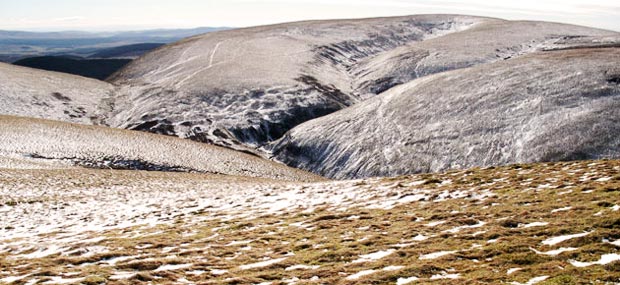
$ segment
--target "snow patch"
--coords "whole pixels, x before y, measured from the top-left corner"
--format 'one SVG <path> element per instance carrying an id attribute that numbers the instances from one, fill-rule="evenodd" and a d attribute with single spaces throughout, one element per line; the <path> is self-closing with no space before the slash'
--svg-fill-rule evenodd
<path id="1" fill-rule="evenodd" d="M 557 249 L 544 252 L 539 251 L 533 248 L 529 248 L 537 254 L 543 255 L 554 256 L 558 255 L 564 252 L 574 251 L 578 249 L 576 248 L 571 248 L 573 247 L 567 248 L 562 247 L 562 248 Z"/>
<path id="2" fill-rule="evenodd" d="M 421 234 L 419 234 L 411 240 L 416 241 L 423 241 L 428 239 L 430 237 L 425 236 Z"/>
<path id="3" fill-rule="evenodd" d="M 433 275 L 431 276 L 430 280 L 449 279 L 456 279 L 460 278 L 460 274 L 457 273 L 453 274 L 449 274 L 445 272 L 441 273 L 443 274 L 439 274 Z"/>
<path id="4" fill-rule="evenodd" d="M 423 260 L 434 259 L 449 255 L 456 253 L 458 251 L 439 251 L 441 252 L 436 252 L 420 256 L 419 259 Z"/>
<path id="5" fill-rule="evenodd" d="M 85 278 L 74 278 L 64 279 L 63 277 L 55 276 L 50 278 L 53 280 L 51 280 L 40 284 L 68 284 L 81 282 Z"/>
<path id="6" fill-rule="evenodd" d="M 359 278 L 364 276 L 373 274 L 379 270 L 364 270 L 362 271 L 361 271 L 352 275 L 346 277 L 345 279 L 348 280 L 355 280 L 359 279 Z"/>
<path id="7" fill-rule="evenodd" d="M 398 285 L 402 285 L 409 284 L 418 280 L 420 279 L 416 277 L 408 277 L 406 278 L 398 278 L 396 284 Z"/>
<path id="8" fill-rule="evenodd" d="M 610 254 L 606 254 L 602 255 L 600 259 L 598 261 L 592 262 L 581 262 L 573 260 L 569 260 L 570 264 L 576 267 L 586 267 L 594 265 L 603 265 L 611 263 L 616 261 L 620 261 L 620 254 L 612 253 Z"/>
<path id="9" fill-rule="evenodd" d="M 565 207 L 552 210 L 551 213 L 555 213 L 565 211 L 571 210 L 573 208 L 569 206 L 567 207 Z"/>
<path id="10" fill-rule="evenodd" d="M 163 265 L 154 270 L 156 272 L 167 271 L 171 271 L 176 270 L 189 268 L 193 266 L 193 264 L 180 264 L 176 265 L 166 264 L 168 265 Z"/>
<path id="11" fill-rule="evenodd" d="M 433 227 L 447 223 L 447 221 L 437 221 L 435 222 L 431 222 L 424 225 L 428 227 Z"/>
<path id="12" fill-rule="evenodd" d="M 320 268 L 320 266 L 316 265 L 317 266 L 299 265 L 294 265 L 285 268 L 285 271 L 302 270 L 314 270 Z"/>
<path id="13" fill-rule="evenodd" d="M 555 245 L 562 242 L 575 238 L 583 237 L 588 235 L 593 232 L 584 232 L 584 233 L 569 235 L 560 236 L 556 237 L 549 238 L 543 241 L 542 240 L 542 244 L 547 245 Z"/>
<path id="14" fill-rule="evenodd" d="M 254 241 L 252 240 L 243 240 L 241 241 L 233 241 L 225 245 L 226 246 L 245 245 L 248 244 Z"/>
<path id="15" fill-rule="evenodd" d="M 547 222 L 531 222 L 533 223 L 525 224 L 520 224 L 519 227 L 522 228 L 531 228 L 533 227 L 546 226 L 550 224 Z"/>
<path id="16" fill-rule="evenodd" d="M 603 239 L 603 242 L 606 243 L 607 243 L 620 247 L 620 239 L 616 240 L 612 242 L 606 239 Z"/>
<path id="17" fill-rule="evenodd" d="M 382 270 L 385 271 L 395 271 L 400 270 L 404 268 L 404 266 L 395 266 L 391 265 L 393 266 L 388 266 L 383 268 Z"/>
<path id="18" fill-rule="evenodd" d="M 356 263 L 369 262 L 377 260 L 383 258 L 392 254 L 395 250 L 391 249 L 383 251 L 380 251 L 360 256 L 359 259 L 353 261 L 352 263 Z"/>
<path id="19" fill-rule="evenodd" d="M 12 276 L 6 277 L 2 279 L 0 279 L 0 282 L 7 283 L 12 283 L 16 281 L 18 281 L 30 276 L 30 274 L 25 274 L 27 275 L 17 276 Z"/>
<path id="20" fill-rule="evenodd" d="M 134 272 L 117 272 L 115 273 L 108 278 L 112 280 L 117 280 L 128 279 L 133 277 L 138 273 Z"/>
<path id="21" fill-rule="evenodd" d="M 549 278 L 549 276 L 538 276 L 540 277 L 536 277 L 532 278 L 525 283 L 521 283 L 513 281 L 509 284 L 516 285 L 533 285 L 543 281 Z"/>
<path id="22" fill-rule="evenodd" d="M 222 275 L 228 273 L 228 270 L 220 269 L 212 269 L 210 272 L 211 274 L 216 275 Z"/>
<path id="23" fill-rule="evenodd" d="M 272 259 L 260 262 L 244 265 L 239 266 L 240 269 L 243 270 L 251 269 L 256 268 L 266 267 L 271 265 L 276 264 L 285 260 L 287 258 L 286 257 L 282 258 Z"/>

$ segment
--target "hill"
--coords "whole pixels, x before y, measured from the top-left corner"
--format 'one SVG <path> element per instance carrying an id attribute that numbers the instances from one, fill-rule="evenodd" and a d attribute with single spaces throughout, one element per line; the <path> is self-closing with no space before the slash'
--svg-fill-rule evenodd
<path id="1" fill-rule="evenodd" d="M 111 97 L 116 88 L 110 84 L 96 80 L 62 73 L 52 72 L 0 63 L 0 98 L 2 102 L 0 106 L 0 114 L 22 116 L 65 121 L 69 122 L 87 124 L 99 123 L 101 117 L 108 113 L 111 106 L 106 103 L 106 98 Z"/>
<path id="2" fill-rule="evenodd" d="M 131 171 L 87 170 L 0 170 L 0 260 L 0 282 L 72 284 L 294 284 L 611 284 L 620 279 L 620 206 L 618 202 L 620 161 L 582 161 L 578 162 L 521 165 L 399 177 L 339 182 L 290 183 L 225 176 Z"/>
<path id="3" fill-rule="evenodd" d="M 51 71 L 55 71 L 87 77 L 101 80 L 105 79 L 120 69 L 131 61 L 130 59 L 90 59 L 76 58 L 61 56 L 43 56 L 41 57 L 33 57 L 21 59 L 13 63 L 15 65 L 28 67 Z"/>
<path id="4" fill-rule="evenodd" d="M 310 181 L 320 179 L 317 176 L 251 155 L 223 148 L 165 136 L 98 126 L 87 126 L 62 122 L 21 117 L 0 116 L 0 132 L 2 136 L 0 143 L 0 156 L 7 158 L 0 161 L 15 160 L 30 164 L 45 164 L 46 162 L 67 167 L 78 166 L 90 168 L 193 172 L 269 178 L 273 179 Z"/>
<path id="5" fill-rule="evenodd" d="M 584 47 L 582 39 L 569 48 L 536 53 L 517 58 L 424 77 L 391 89 L 380 95 L 336 113 L 303 124 L 295 128 L 272 147 L 275 158 L 288 164 L 333 178 L 354 178 L 376 176 L 391 176 L 409 173 L 442 171 L 448 169 L 498 165 L 514 163 L 620 157 L 620 143 L 616 135 L 620 130 L 620 102 L 618 98 L 620 94 L 620 49 L 604 45 L 600 48 Z"/>
<path id="6" fill-rule="evenodd" d="M 110 126 L 164 133 L 225 146 L 244 145 L 259 148 L 281 137 L 290 129 L 301 123 L 348 107 L 415 78 L 449 70 L 498 61 L 542 50 L 568 38 L 618 35 L 613 32 L 569 25 L 540 22 L 506 21 L 497 19 L 452 15 L 420 15 L 403 17 L 301 22 L 216 32 L 190 38 L 156 50 L 134 61 L 111 78 L 111 82 L 123 86 L 132 86 L 121 91 L 117 104 L 129 107 L 116 111 L 107 122 Z"/>
<path id="7" fill-rule="evenodd" d="M 6 114 L 39 117 L 164 134 L 222 146 L 272 158 L 331 178 L 344 178 L 392 175 L 515 162 L 616 157 L 616 142 L 608 136 L 616 127 L 595 108 L 613 108 L 612 103 L 598 107 L 599 97 L 612 101 L 614 94 L 619 33 L 556 23 L 516 21 L 454 15 L 419 15 L 405 17 L 301 22 L 214 32 L 186 39 L 154 50 L 132 62 L 111 77 L 110 84 L 91 82 L 83 85 L 89 92 L 89 106 L 66 99 L 63 91 L 43 78 L 60 76 L 41 73 L 24 75 L 28 80 L 17 78 L 27 70 L 5 75 L 8 81 L 23 82 L 16 86 L 10 82 L 1 86 L 11 99 L 6 101 Z M 554 116 L 568 116 L 574 113 L 577 108 L 582 120 L 612 125 L 592 131 L 579 122 L 579 127 L 539 123 L 545 127 L 531 126 L 539 120 L 553 121 Z M 63 86 L 82 86 L 83 78 L 63 78 Z M 19 98 L 30 93 L 37 106 L 31 109 Z M 502 107 L 517 104 L 519 100 L 530 100 L 512 109 Z M 343 110 L 305 125 L 299 124 Z M 380 115 L 372 109 L 383 104 Z M 563 136 L 563 129 L 571 129 L 571 135 Z M 441 105 L 433 105 L 441 93 Z M 466 133 L 460 128 L 474 124 Z M 474 126 L 480 119 L 484 126 Z M 572 60 L 583 55 L 584 60 Z M 555 65 L 557 70 L 545 70 Z"/>

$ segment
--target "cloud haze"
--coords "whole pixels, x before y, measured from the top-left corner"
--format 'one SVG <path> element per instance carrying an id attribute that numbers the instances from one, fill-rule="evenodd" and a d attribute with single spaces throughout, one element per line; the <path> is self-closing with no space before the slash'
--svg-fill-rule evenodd
<path id="1" fill-rule="evenodd" d="M 129 29 L 210 26 L 248 26 L 300 20 L 315 19 L 349 18 L 439 13 L 476 15 L 512 19 L 538 20 L 570 23 L 620 31 L 620 1 L 600 0 L 531 0 L 509 1 L 465 0 L 300 0 L 177 0 L 173 1 L 155 0 L 110 0 L 104 1 L 58 0 L 53 1 L 37 0 L 23 0 L 19 1 L 1 1 L 0 6 L 0 29 L 43 30 L 76 29 Z"/>

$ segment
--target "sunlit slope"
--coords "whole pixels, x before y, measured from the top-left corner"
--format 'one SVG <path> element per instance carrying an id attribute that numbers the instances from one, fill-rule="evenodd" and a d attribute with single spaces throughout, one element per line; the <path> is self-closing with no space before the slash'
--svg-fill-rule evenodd
<path id="1" fill-rule="evenodd" d="M 88 126 L 61 122 L 20 117 L 0 116 L 0 154 L 3 158 L 0 162 L 7 163 L 3 167 L 14 167 L 18 160 L 27 165 L 16 168 L 37 168 L 36 164 L 46 164 L 89 167 L 109 169 L 123 169 L 200 172 L 242 176 L 271 178 L 285 180 L 300 180 L 304 181 L 315 180 L 317 176 L 247 154 L 226 149 L 172 137 L 96 126 Z"/>
<path id="2" fill-rule="evenodd" d="M 277 138 L 297 124 L 338 110 L 360 101 L 365 96 L 355 93 L 350 83 L 352 76 L 347 70 L 361 60 L 400 46 L 472 27 L 487 19 L 465 16 L 430 15 L 425 16 L 301 22 L 217 32 L 191 38 L 161 48 L 138 59 L 118 73 L 111 82 L 128 86 L 117 98 L 117 105 L 122 106 L 109 121 L 112 126 L 152 131 L 230 146 L 241 145 L 259 146 Z"/>
<path id="3" fill-rule="evenodd" d="M 533 54 L 514 59 L 424 77 L 394 88 L 376 97 L 336 113 L 303 124 L 295 128 L 273 146 L 274 156 L 292 166 L 337 178 L 384 176 L 478 166 L 485 166 L 524 162 L 609 158 L 620 156 L 620 81 L 620 48 L 575 48 Z"/>
<path id="4" fill-rule="evenodd" d="M 112 108 L 104 100 L 113 94 L 114 88 L 111 84 L 96 80 L 57 72 L 52 72 L 0 63 L 0 101 L 0 114 L 32 117 L 57 120 L 85 124 L 91 124 L 95 122 L 99 122 L 102 116 Z"/>
<path id="5" fill-rule="evenodd" d="M 419 15 L 405 17 L 299 22 L 217 32 L 191 38 L 158 49 L 136 60 L 115 75 L 111 81 L 124 86 L 115 100 L 116 109 L 108 121 L 111 126 L 168 134 L 233 147 L 247 146 L 256 147 L 277 139 L 293 127 L 308 120 L 345 108 L 412 79 L 443 71 L 496 61 L 529 53 L 551 46 L 557 41 L 572 37 L 613 35 L 618 33 L 577 26 L 539 22 L 523 22 L 455 15 Z"/>

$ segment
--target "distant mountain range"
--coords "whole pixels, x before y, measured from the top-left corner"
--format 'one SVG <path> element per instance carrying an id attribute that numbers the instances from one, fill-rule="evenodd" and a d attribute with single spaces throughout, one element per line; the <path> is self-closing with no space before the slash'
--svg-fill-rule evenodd
<path id="1" fill-rule="evenodd" d="M 157 29 L 147 30 L 107 32 L 68 31 L 54 32 L 39 32 L 17 31 L 0 30 L 0 39 L 6 40 L 7 39 L 21 40 L 34 39 L 84 39 L 107 38 L 139 38 L 143 39 L 148 38 L 182 38 L 205 33 L 222 30 L 231 29 L 227 27 L 197 27 L 199 28 L 185 29 Z"/>
<path id="2" fill-rule="evenodd" d="M 46 56 L 69 55 L 87 57 L 104 49 L 137 44 L 152 43 L 164 44 L 173 42 L 188 37 L 205 33 L 229 29 L 225 27 L 201 27 L 190 29 L 164 29 L 137 31 L 107 32 L 92 32 L 76 31 L 54 32 L 38 32 L 10 31 L 0 30 L 0 61 L 7 62 L 12 62 L 25 57 L 40 56 Z"/>

